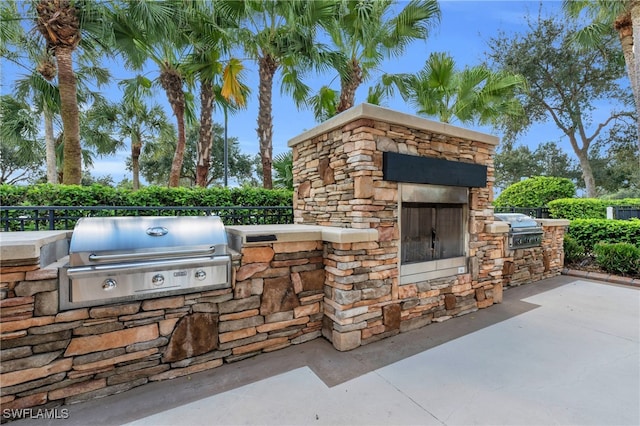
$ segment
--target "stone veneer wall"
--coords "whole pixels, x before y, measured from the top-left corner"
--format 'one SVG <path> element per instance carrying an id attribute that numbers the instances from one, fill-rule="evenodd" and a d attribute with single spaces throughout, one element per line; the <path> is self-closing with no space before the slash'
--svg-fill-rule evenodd
<path id="1" fill-rule="evenodd" d="M 58 269 L 63 261 L 41 269 L 37 261 L 0 267 L 2 298 L 0 305 L 1 406 L 4 410 L 37 407 L 50 408 L 122 392 L 149 382 L 174 378 L 217 367 L 223 364 L 307 341 L 320 336 L 324 277 L 322 258 L 322 242 L 311 241 L 302 243 L 271 244 L 243 249 L 242 264 L 236 262 L 234 288 L 58 312 Z"/>

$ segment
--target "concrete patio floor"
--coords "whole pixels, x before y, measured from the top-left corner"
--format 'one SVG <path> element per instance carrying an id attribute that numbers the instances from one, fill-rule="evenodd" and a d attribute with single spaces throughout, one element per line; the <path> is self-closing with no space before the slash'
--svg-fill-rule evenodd
<path id="1" fill-rule="evenodd" d="M 545 425 L 551 424 L 600 425 L 640 425 L 640 289 L 566 276 L 554 278 L 506 290 L 503 303 L 471 314 L 402 334 L 347 352 L 337 352 L 325 339 L 319 339 L 187 377 L 144 385 L 121 394 L 66 407 L 69 418 L 58 420 L 30 419 L 11 422 L 15 425 L 395 425 L 466 425 L 470 424 Z"/>

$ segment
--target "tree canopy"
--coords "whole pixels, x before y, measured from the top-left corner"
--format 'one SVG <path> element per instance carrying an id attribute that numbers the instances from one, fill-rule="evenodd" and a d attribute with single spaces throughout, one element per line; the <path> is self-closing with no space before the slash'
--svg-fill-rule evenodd
<path id="1" fill-rule="evenodd" d="M 530 90 L 520 96 L 526 114 L 515 120 L 508 116 L 503 117 L 502 127 L 505 132 L 506 143 L 512 143 L 534 123 L 551 121 L 566 135 L 580 164 L 587 195 L 594 198 L 597 193 L 597 186 L 588 154 L 591 146 L 597 137 L 609 127 L 618 122 L 632 122 L 633 113 L 629 108 L 632 101 L 630 91 L 621 86 L 620 79 L 625 73 L 621 65 L 606 58 L 613 56 L 616 48 L 613 37 L 604 39 L 598 50 L 577 49 L 571 35 L 577 28 L 557 18 L 539 18 L 529 19 L 527 32 L 520 34 L 502 34 L 490 40 L 488 57 L 494 69 L 520 74 L 527 80 Z M 601 109 L 598 105 L 618 102 L 618 109 Z"/>
<path id="2" fill-rule="evenodd" d="M 158 150 L 156 159 L 148 147 L 145 161 L 161 161 L 155 184 L 217 185 L 216 174 L 224 154 L 218 153 L 219 127 L 213 132 L 215 114 L 231 112 L 249 101 L 249 88 L 257 91 L 258 105 L 255 148 L 260 154 L 263 186 L 269 187 L 289 178 L 284 162 L 272 158 L 273 144 L 272 90 L 279 77 L 281 90 L 300 108 L 311 105 L 319 120 L 328 118 L 355 104 L 355 90 L 371 76 L 384 76 L 383 83 L 370 87 L 367 102 L 380 103 L 390 98 L 392 86 L 420 114 L 464 125 L 497 125 L 505 134 L 499 156 L 496 160 L 498 185 L 506 185 L 524 175 L 562 175 L 574 179 L 576 167 L 558 147 L 567 139 L 578 157 L 586 193 L 610 193 L 618 189 L 633 189 L 638 171 L 625 160 L 638 159 L 627 143 L 634 117 L 622 62 L 612 60 L 620 56 L 620 46 L 611 27 L 638 8 L 639 0 L 570 2 L 574 8 L 587 11 L 594 24 L 608 24 L 596 48 L 575 44 L 579 26 L 552 19 L 530 19 L 523 34 L 502 34 L 491 41 L 491 50 L 483 63 L 458 69 L 454 57 L 445 52 L 425 54 L 414 61 L 421 70 L 394 75 L 383 73 L 383 59 L 400 57 L 411 43 L 424 41 L 440 19 L 439 4 L 431 0 L 326 0 L 306 1 L 276 0 L 219 0 L 212 2 L 173 0 L 36 0 L 29 2 L 6 0 L 0 6 L 0 57 L 30 71 L 14 88 L 14 100 L 25 100 L 43 124 L 49 183 L 60 177 L 67 182 L 79 182 L 78 164 L 88 165 L 96 155 L 112 155 L 123 142 L 131 146 L 132 186 L 137 187 L 136 159 L 148 141 Z M 125 67 L 134 82 L 168 101 L 167 113 L 176 115 L 175 130 L 160 139 L 156 129 L 137 136 L 133 123 L 151 122 L 156 128 L 164 120 L 158 110 L 140 103 L 118 84 L 108 97 L 121 106 L 98 119 L 106 110 L 96 90 L 102 82 L 116 83 L 100 65 L 114 60 Z M 514 148 L 533 123 L 549 122 L 563 132 L 565 140 L 530 148 Z M 313 70 L 336 78 L 310 100 L 310 77 Z M 629 25 L 620 25 L 620 41 L 628 47 Z M 187 133 L 197 122 L 200 133 L 195 146 Z M 173 147 L 171 173 L 164 174 L 169 147 Z M 245 71 L 257 73 L 255 81 L 244 78 Z M 126 137 L 122 132 L 127 125 L 132 129 Z M 32 141 L 34 154 L 40 141 Z M 330 87 L 339 82 L 339 91 Z"/>

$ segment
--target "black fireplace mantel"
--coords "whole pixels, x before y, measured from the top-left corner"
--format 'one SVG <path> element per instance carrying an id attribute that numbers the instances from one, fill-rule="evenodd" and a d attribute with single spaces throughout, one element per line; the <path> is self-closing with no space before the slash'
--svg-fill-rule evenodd
<path id="1" fill-rule="evenodd" d="M 391 152 L 383 152 L 383 180 L 410 183 L 442 185 L 466 187 L 486 187 L 487 181 L 487 166 L 476 164 L 453 161 L 428 157 L 422 157 Z"/>

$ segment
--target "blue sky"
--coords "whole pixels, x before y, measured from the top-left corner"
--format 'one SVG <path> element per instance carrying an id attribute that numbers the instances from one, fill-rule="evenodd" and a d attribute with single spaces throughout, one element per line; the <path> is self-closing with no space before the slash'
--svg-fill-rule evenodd
<path id="1" fill-rule="evenodd" d="M 503 31 L 507 34 L 526 31 L 525 15 L 536 15 L 541 6 L 544 15 L 560 13 L 561 1 L 469 1 L 447 0 L 440 2 L 442 17 L 440 25 L 435 28 L 427 41 L 414 42 L 403 57 L 386 61 L 380 68 L 380 73 L 415 72 L 422 68 L 430 53 L 438 51 L 450 52 L 459 68 L 476 65 L 483 61 L 489 38 Z M 280 81 L 276 75 L 273 97 L 274 133 L 273 141 L 274 155 L 288 150 L 287 141 L 317 124 L 310 110 L 298 111 L 292 101 L 285 96 L 280 95 Z M 239 139 L 241 151 L 252 155 L 258 152 L 258 142 L 256 134 L 258 73 L 256 64 L 248 61 L 245 65 L 248 84 L 252 90 L 247 109 L 229 117 L 228 135 Z M 110 174 L 116 183 L 125 178 L 130 178 L 130 173 L 125 168 L 125 161 L 129 153 L 129 147 L 112 157 L 97 159 L 91 175 L 98 176 Z M 540 143 L 556 140 L 564 150 L 573 156 L 568 143 L 562 142 L 562 132 L 551 124 L 534 126 L 519 142 L 534 148 Z M 2 71 L 2 94 L 10 91 L 10 83 L 20 72 L 3 62 Z M 336 75 L 329 74 L 318 76 L 311 75 L 307 82 L 314 90 L 329 83 Z M 408 113 L 414 113 L 411 107 L 405 104 L 400 97 L 387 101 L 386 107 Z M 135 73 L 123 70 L 117 63 L 110 67 L 115 82 L 119 79 L 132 77 Z M 369 85 L 375 84 L 376 75 L 362 85 L 356 96 L 356 104 L 364 102 Z M 156 99 L 166 110 L 171 122 L 175 122 L 163 90 L 158 87 Z M 112 88 L 102 90 L 107 97 L 116 98 L 120 95 L 116 84 Z M 152 79 L 158 76 L 157 70 L 150 68 L 147 76 Z M 222 112 L 215 112 L 214 121 L 223 123 Z M 476 129 L 490 134 L 492 129 L 475 127 Z M 334 83 L 332 87 L 337 90 L 338 86 Z"/>

